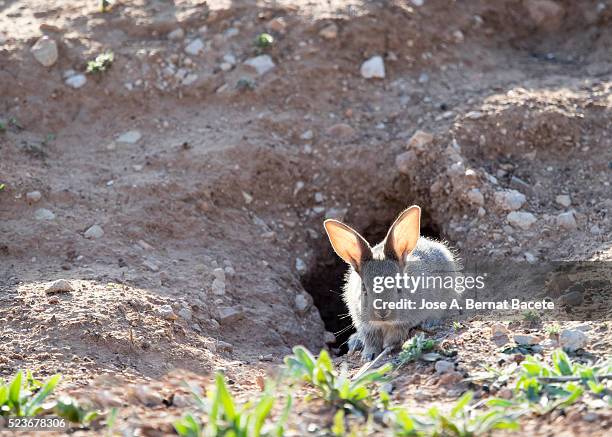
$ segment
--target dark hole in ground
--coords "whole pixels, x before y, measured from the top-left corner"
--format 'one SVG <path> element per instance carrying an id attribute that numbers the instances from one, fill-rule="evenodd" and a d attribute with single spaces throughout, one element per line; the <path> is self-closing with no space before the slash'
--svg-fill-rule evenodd
<path id="1" fill-rule="evenodd" d="M 338 355 L 344 355 L 348 350 L 347 342 L 351 334 L 355 332 L 346 307 L 342 299 L 342 290 L 345 275 L 348 270 L 348 265 L 334 253 L 329 241 L 325 238 L 317 248 L 318 256 L 316 266 L 303 277 L 301 282 L 305 290 L 310 293 L 325 325 L 326 330 L 336 334 L 336 343 L 329 346 L 337 350 Z M 371 245 L 377 244 L 384 239 L 394 217 L 388 221 L 374 223 L 363 230 L 362 234 Z M 429 224 L 427 217 L 423 217 L 422 222 L 428 225 L 422 225 L 421 235 L 437 239 L 441 238 L 436 224 Z"/>

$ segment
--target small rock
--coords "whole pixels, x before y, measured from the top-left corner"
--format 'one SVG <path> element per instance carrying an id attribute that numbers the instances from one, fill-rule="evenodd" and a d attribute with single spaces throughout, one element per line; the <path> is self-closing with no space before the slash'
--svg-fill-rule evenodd
<path id="1" fill-rule="evenodd" d="M 190 43 L 185 46 L 184 51 L 188 54 L 193 56 L 197 56 L 204 48 L 204 44 L 202 40 L 199 38 L 193 39 Z"/>
<path id="2" fill-rule="evenodd" d="M 327 39 L 334 39 L 337 37 L 338 31 L 338 26 L 334 23 L 333 23 L 326 26 L 319 31 L 319 35 L 324 38 Z"/>
<path id="3" fill-rule="evenodd" d="M 217 309 L 219 316 L 218 321 L 223 324 L 231 323 L 241 319 L 244 315 L 244 312 L 240 309 L 233 307 L 227 307 L 221 306 Z"/>
<path id="4" fill-rule="evenodd" d="M 573 211 L 569 211 L 559 214 L 556 218 L 556 222 L 558 226 L 564 229 L 569 230 L 573 230 L 577 229 L 577 224 L 574 215 Z"/>
<path id="5" fill-rule="evenodd" d="M 504 399 L 508 400 L 512 399 L 513 395 L 513 391 L 512 390 L 508 388 L 506 388 L 499 390 L 499 392 L 497 394 L 498 397 Z"/>
<path id="6" fill-rule="evenodd" d="M 467 193 L 467 197 L 468 199 L 472 204 L 481 206 L 484 205 L 484 197 L 479 188 L 474 188 L 470 189 Z"/>
<path id="7" fill-rule="evenodd" d="M 38 208 L 35 212 L 34 216 L 36 220 L 51 220 L 55 219 L 55 214 L 51 211 L 47 209 L 43 208 Z"/>
<path id="8" fill-rule="evenodd" d="M 582 292 L 578 291 L 571 291 L 559 297 L 558 301 L 560 305 L 577 306 L 583 303 L 584 298 Z"/>
<path id="9" fill-rule="evenodd" d="M 68 280 L 60 279 L 53 282 L 47 287 L 45 291 L 47 294 L 51 294 L 67 292 L 73 292 L 74 288 Z"/>
<path id="10" fill-rule="evenodd" d="M 564 8 L 556 2 L 551 0 L 527 0 L 523 3 L 530 17 L 537 26 L 546 31 L 551 32 L 558 30 L 561 27 L 565 13 Z"/>
<path id="11" fill-rule="evenodd" d="M 37 202 L 41 199 L 42 195 L 41 195 L 40 191 L 31 191 L 33 192 L 29 192 L 26 194 L 26 198 L 29 202 L 33 203 Z"/>
<path id="12" fill-rule="evenodd" d="M 538 344 L 541 340 L 539 337 L 530 335 L 520 334 L 515 334 L 513 337 L 515 342 L 519 345 L 531 345 Z"/>
<path id="13" fill-rule="evenodd" d="M 597 413 L 593 412 L 588 412 L 583 416 L 583 420 L 590 423 L 596 422 L 600 420 L 600 416 Z"/>
<path id="14" fill-rule="evenodd" d="M 372 57 L 364 62 L 361 67 L 360 71 L 362 76 L 367 79 L 376 78 L 385 78 L 385 70 L 384 61 L 382 57 L 377 55 Z"/>
<path id="15" fill-rule="evenodd" d="M 184 30 L 181 28 L 177 28 L 172 31 L 168 33 L 167 38 L 170 40 L 175 40 L 173 41 L 181 40 L 184 38 L 185 34 Z"/>
<path id="16" fill-rule="evenodd" d="M 415 6 L 420 7 L 424 5 L 425 1 L 426 0 L 411 0 L 411 3 Z"/>
<path id="17" fill-rule="evenodd" d="M 307 299 L 302 293 L 296 295 L 295 300 L 295 306 L 296 310 L 300 313 L 305 313 L 309 306 L 309 303 Z"/>
<path id="18" fill-rule="evenodd" d="M 76 89 L 80 88 L 86 84 L 87 80 L 86 76 L 83 74 L 75 74 L 65 79 L 65 84 L 71 87 Z"/>
<path id="19" fill-rule="evenodd" d="M 184 307 L 179 310 L 178 315 L 180 317 L 186 321 L 188 322 L 192 320 L 193 315 L 191 310 L 187 308 Z"/>
<path id="20" fill-rule="evenodd" d="M 507 216 L 507 220 L 510 225 L 526 230 L 530 228 L 537 220 L 535 216 L 531 213 L 527 212 L 523 212 L 511 211 Z"/>
<path id="21" fill-rule="evenodd" d="M 232 65 L 232 66 L 236 64 L 236 58 L 233 54 L 229 53 L 228 53 L 223 56 L 223 60 L 224 62 Z"/>
<path id="22" fill-rule="evenodd" d="M 417 169 L 418 159 L 416 154 L 413 150 L 409 150 L 400 154 L 396 156 L 395 161 L 396 167 L 398 171 L 402 174 L 409 175 Z"/>
<path id="23" fill-rule="evenodd" d="M 246 204 L 248 204 L 252 203 L 253 199 L 253 196 L 246 192 L 242 191 L 242 194 Z"/>
<path id="24" fill-rule="evenodd" d="M 225 290 L 226 286 L 224 281 L 220 280 L 219 278 L 215 278 L 213 281 L 212 286 L 212 290 L 213 294 L 218 296 L 225 295 Z"/>
<path id="25" fill-rule="evenodd" d="M 483 207 L 479 207 L 477 213 L 478 217 L 484 217 L 486 215 L 486 211 Z"/>
<path id="26" fill-rule="evenodd" d="M 306 263 L 300 258 L 296 258 L 295 262 L 295 266 L 296 270 L 300 273 L 302 273 L 306 272 L 307 268 Z"/>
<path id="27" fill-rule="evenodd" d="M 101 238 L 104 234 L 102 227 L 96 224 L 94 225 L 93 225 L 85 231 L 84 236 L 85 238 L 90 239 L 96 239 Z"/>
<path id="28" fill-rule="evenodd" d="M 436 373 L 441 374 L 447 373 L 452 371 L 456 368 L 455 367 L 454 363 L 449 361 L 444 360 L 440 360 L 436 362 L 434 366 Z"/>
<path id="29" fill-rule="evenodd" d="M 216 345 L 216 349 L 221 352 L 229 352 L 233 351 L 233 347 L 234 348 L 232 344 L 221 340 L 217 340 Z"/>
<path id="30" fill-rule="evenodd" d="M 117 138 L 116 142 L 124 144 L 135 144 L 141 139 L 142 135 L 139 131 L 135 130 L 131 130 L 133 131 L 128 131 L 122 134 Z"/>
<path id="31" fill-rule="evenodd" d="M 251 67 L 255 69 L 258 75 L 262 75 L 270 71 L 276 66 L 272 59 L 269 55 L 260 55 L 255 57 L 247 59 L 244 64 Z"/>
<path id="32" fill-rule="evenodd" d="M 564 207 L 569 207 L 571 204 L 571 197 L 568 195 L 557 195 L 555 199 L 556 203 Z"/>
<path id="33" fill-rule="evenodd" d="M 307 130 L 301 134 L 300 139 L 308 141 L 313 139 L 314 135 L 313 131 L 311 130 Z"/>
<path id="34" fill-rule="evenodd" d="M 287 25 L 283 17 L 276 17 L 272 19 L 266 24 L 267 28 L 273 32 L 284 33 Z"/>
<path id="35" fill-rule="evenodd" d="M 129 390 L 128 397 L 133 400 L 136 400 L 148 407 L 153 407 L 162 404 L 163 398 L 160 394 L 154 391 L 146 385 L 136 385 Z"/>
<path id="36" fill-rule="evenodd" d="M 520 209 L 526 201 L 526 196 L 519 192 L 515 190 L 505 190 L 499 191 L 494 193 L 494 199 L 497 205 L 504 210 L 513 211 Z"/>
<path id="37" fill-rule="evenodd" d="M 154 272 L 158 272 L 159 270 L 159 265 L 155 262 L 151 260 L 144 260 L 143 263 L 143 265 L 149 269 Z"/>
<path id="38" fill-rule="evenodd" d="M 158 308 L 158 314 L 163 318 L 166 320 L 173 320 L 177 319 L 177 317 L 173 310 L 171 306 L 167 304 L 163 305 Z"/>
<path id="39" fill-rule="evenodd" d="M 198 79 L 198 75 L 194 73 L 189 73 L 191 74 L 186 75 L 181 82 L 183 86 L 188 86 L 192 84 Z"/>
<path id="40" fill-rule="evenodd" d="M 408 142 L 406 146 L 407 149 L 413 149 L 418 153 L 426 151 L 427 147 L 433 142 L 434 136 L 430 133 L 421 130 L 417 130 L 413 135 Z"/>
<path id="41" fill-rule="evenodd" d="M 598 235 L 602 234 L 602 231 L 600 227 L 596 224 L 594 224 L 590 229 L 590 233 L 594 235 Z"/>
<path id="42" fill-rule="evenodd" d="M 46 67 L 50 67 L 55 64 L 58 58 L 58 54 L 57 45 L 55 41 L 47 36 L 44 36 L 39 39 L 36 42 L 31 48 L 30 50 L 35 59 L 42 65 Z"/>
<path id="43" fill-rule="evenodd" d="M 445 386 L 443 385 L 448 385 L 455 384 L 463 380 L 463 376 L 460 372 L 454 371 L 449 371 L 449 372 L 442 374 L 442 375 L 439 380 L 439 384 Z"/>
<path id="44" fill-rule="evenodd" d="M 469 111 L 465 116 L 466 118 L 474 120 L 479 119 L 483 116 L 482 112 L 478 111 Z"/>
<path id="45" fill-rule="evenodd" d="M 175 393 L 172 398 L 172 405 L 179 408 L 183 408 L 192 407 L 194 406 L 196 401 L 192 395 L 187 395 L 180 393 Z"/>
<path id="46" fill-rule="evenodd" d="M 498 323 L 497 323 L 492 326 L 491 327 L 491 337 L 496 337 L 508 335 L 509 332 L 507 327 L 505 325 Z"/>
<path id="47" fill-rule="evenodd" d="M 327 344 L 331 344 L 336 342 L 336 338 L 334 334 L 328 331 L 324 331 L 324 342 Z"/>
<path id="48" fill-rule="evenodd" d="M 422 84 L 424 84 L 428 82 L 429 80 L 429 76 L 427 73 L 423 72 L 419 75 L 418 80 L 418 82 Z"/>
<path id="49" fill-rule="evenodd" d="M 354 128 L 349 125 L 345 123 L 339 123 L 334 125 L 327 129 L 326 134 L 330 136 L 336 137 L 342 139 L 346 139 L 350 138 L 354 136 L 356 132 Z"/>
<path id="50" fill-rule="evenodd" d="M 344 220 L 346 215 L 348 211 L 346 208 L 328 208 L 326 211 L 325 215 L 325 219 L 333 219 L 340 220 L 340 221 Z"/>
<path id="51" fill-rule="evenodd" d="M 534 264 L 537 260 L 536 256 L 529 252 L 526 252 L 522 255 L 524 256 L 526 261 L 531 264 Z"/>
<path id="52" fill-rule="evenodd" d="M 588 336 L 583 331 L 576 329 L 565 329 L 560 333 L 559 340 L 560 346 L 570 352 L 575 352 L 576 350 L 584 348 L 588 342 Z"/>

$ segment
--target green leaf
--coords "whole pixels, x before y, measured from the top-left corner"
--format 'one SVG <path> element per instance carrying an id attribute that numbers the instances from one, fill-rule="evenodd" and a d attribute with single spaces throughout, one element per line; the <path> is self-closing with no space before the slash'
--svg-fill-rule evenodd
<path id="1" fill-rule="evenodd" d="M 456 415 L 466 407 L 473 398 L 473 392 L 469 391 L 463 395 L 459 398 L 455 405 L 451 410 L 451 416 L 455 417 Z"/>
<path id="2" fill-rule="evenodd" d="M 26 416 L 32 416 L 36 414 L 42 408 L 42 404 L 47 396 L 52 393 L 55 388 L 61 379 L 61 375 L 57 374 L 50 378 L 38 392 L 35 397 L 28 402 L 25 407 L 25 412 Z"/>
<path id="3" fill-rule="evenodd" d="M 343 409 L 339 409 L 334 416 L 333 421 L 333 425 L 331 429 L 332 433 L 336 436 L 344 436 L 346 432 L 345 426 L 344 423 L 344 418 L 345 414 Z"/>
<path id="4" fill-rule="evenodd" d="M 572 367 L 570 360 L 566 353 L 563 350 L 559 349 L 553 352 L 552 357 L 553 362 L 556 370 L 559 374 L 564 376 L 568 376 L 573 374 Z"/>
<path id="5" fill-rule="evenodd" d="M 9 402 L 15 409 L 18 416 L 20 415 L 21 406 L 20 405 L 20 395 L 22 383 L 23 376 L 23 372 L 19 371 L 15 376 L 9 387 Z"/>
<path id="6" fill-rule="evenodd" d="M 216 391 L 220 402 L 223 408 L 223 411 L 227 417 L 228 420 L 232 421 L 236 416 L 236 412 L 234 403 L 232 398 L 227 389 L 224 378 L 222 374 L 218 373 L 216 376 Z"/>

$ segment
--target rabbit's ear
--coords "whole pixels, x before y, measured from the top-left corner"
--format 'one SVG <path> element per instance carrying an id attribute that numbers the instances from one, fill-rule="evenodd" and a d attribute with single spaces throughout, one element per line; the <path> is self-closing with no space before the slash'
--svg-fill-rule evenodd
<path id="1" fill-rule="evenodd" d="M 352 265 L 357 272 L 360 272 L 362 264 L 366 261 L 372 259 L 372 251 L 370 246 L 364 238 L 357 232 L 348 226 L 336 220 L 329 219 L 324 221 L 324 226 L 334 251 L 346 262 Z"/>
<path id="2" fill-rule="evenodd" d="M 395 259 L 402 265 L 407 254 L 411 253 L 415 247 L 420 236 L 420 221 L 421 211 L 420 207 L 415 205 L 410 207 L 402 212 L 390 228 L 385 240 L 384 253 L 386 258 Z"/>

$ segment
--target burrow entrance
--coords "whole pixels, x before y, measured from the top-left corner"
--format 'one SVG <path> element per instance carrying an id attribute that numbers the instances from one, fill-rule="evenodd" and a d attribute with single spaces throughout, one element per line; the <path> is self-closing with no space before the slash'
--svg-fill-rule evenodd
<path id="1" fill-rule="evenodd" d="M 344 355 L 348 350 L 347 342 L 351 334 L 355 332 L 347 309 L 342 299 L 342 291 L 348 266 L 334 253 L 327 237 L 318 242 L 316 249 L 317 257 L 316 265 L 307 274 L 302 277 L 301 282 L 305 290 L 311 294 L 315 305 L 318 309 L 327 331 L 334 333 L 336 337 L 336 343 L 330 345 L 337 355 Z M 363 229 L 357 229 L 371 245 L 377 244 L 385 238 L 388 229 L 396 217 L 401 211 L 402 207 L 396 207 L 382 218 L 378 217 Z M 424 214 L 422 218 L 421 235 L 436 239 L 441 239 L 439 227 Z M 351 224 L 349 219 L 346 224 Z"/>

